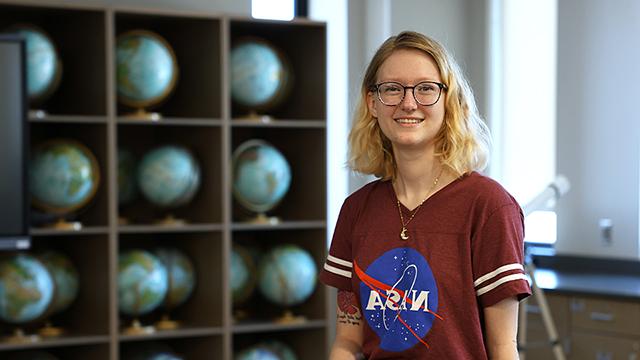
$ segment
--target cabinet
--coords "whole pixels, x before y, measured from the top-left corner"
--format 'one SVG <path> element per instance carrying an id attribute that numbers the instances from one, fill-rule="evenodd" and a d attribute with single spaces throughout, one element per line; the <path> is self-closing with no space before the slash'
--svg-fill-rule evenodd
<path id="1" fill-rule="evenodd" d="M 560 293 L 552 293 L 546 292 L 547 297 L 561 341 L 568 359 L 625 360 L 639 359 L 640 355 L 640 302 L 590 295 L 571 295 Z M 528 349 L 526 353 L 526 359 L 553 359 L 553 354 L 550 347 L 544 343 L 548 338 L 535 305 L 528 300 L 527 306 L 528 314 L 527 333 Z"/>
<path id="2" fill-rule="evenodd" d="M 56 137 L 72 138 L 88 146 L 97 159 L 102 180 L 95 198 L 73 218 L 84 225 L 80 230 L 62 230 L 40 227 L 49 218 L 34 216 L 33 251 L 56 249 L 69 256 L 80 272 L 80 293 L 70 308 L 51 319 L 68 330 L 67 334 L 33 343 L 0 342 L 0 358 L 9 358 L 37 348 L 63 359 L 126 359 L 131 352 L 160 342 L 188 359 L 230 359 L 245 347 L 264 340 L 278 340 L 290 345 L 300 359 L 325 359 L 328 355 L 328 293 L 319 283 L 308 300 L 289 309 L 306 320 L 280 323 L 272 321 L 285 310 L 256 298 L 242 305 L 253 317 L 237 319 L 230 288 L 231 250 L 234 244 L 247 244 L 264 251 L 278 244 L 294 243 L 310 253 L 319 271 L 326 255 L 326 24 L 298 19 L 291 22 L 263 21 L 217 14 L 201 14 L 41 1 L 0 0 L 0 30 L 18 23 L 33 24 L 45 31 L 57 46 L 64 69 L 58 90 L 38 108 L 46 114 L 29 116 L 32 145 Z M 157 246 L 177 247 L 193 261 L 197 276 L 197 286 L 188 301 L 170 313 L 183 326 L 144 335 L 127 335 L 121 330 L 132 320 L 119 313 L 117 283 L 118 255 L 121 250 L 135 248 L 151 249 Z M 125 147 L 138 157 L 154 146 L 168 143 L 181 145 L 191 150 L 200 163 L 202 185 L 191 202 L 172 211 L 171 215 L 188 221 L 183 225 L 162 225 L 155 222 L 168 213 L 154 206 L 140 197 L 125 206 L 118 206 L 118 149 Z M 139 120 L 126 116 L 134 110 L 116 101 L 115 43 L 117 35 L 132 29 L 147 29 L 159 34 L 171 44 L 181 73 L 173 95 L 152 110 L 163 115 L 160 121 Z M 239 38 L 258 37 L 270 42 L 288 57 L 295 80 L 287 100 L 269 112 L 275 121 L 261 122 L 246 120 L 246 112 L 230 100 L 230 49 Z M 276 224 L 255 224 L 244 221 L 251 215 L 234 199 L 231 191 L 233 150 L 246 140 L 258 138 L 273 144 L 288 159 L 292 174 L 291 187 L 283 200 L 270 214 L 282 220 Z M 139 318 L 144 323 L 154 323 L 163 314 L 158 310 Z M 1 323 L 0 333 L 10 334 L 12 325 Z M 35 331 L 39 324 L 27 325 L 26 331 Z"/>

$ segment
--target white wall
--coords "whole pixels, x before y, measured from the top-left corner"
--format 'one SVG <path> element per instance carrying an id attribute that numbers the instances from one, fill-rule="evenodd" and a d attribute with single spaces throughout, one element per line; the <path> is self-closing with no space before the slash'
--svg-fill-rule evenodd
<path id="1" fill-rule="evenodd" d="M 566 174 L 572 184 L 571 191 L 558 203 L 558 253 L 565 253 L 620 258 L 638 258 L 640 250 L 638 245 L 640 168 L 640 55 L 640 2 L 635 0 L 621 0 L 613 2 L 602 0 L 563 0 L 558 2 L 558 118 L 558 173 Z M 609 218 L 613 220 L 612 244 L 603 246 L 598 225 L 599 218 Z"/>

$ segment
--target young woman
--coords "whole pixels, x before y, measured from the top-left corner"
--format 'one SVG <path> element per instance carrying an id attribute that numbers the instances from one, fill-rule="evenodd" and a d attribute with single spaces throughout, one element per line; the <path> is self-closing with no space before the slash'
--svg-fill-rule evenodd
<path id="1" fill-rule="evenodd" d="M 337 334 L 331 353 L 331 359 L 353 359 L 363 356 L 368 359 L 512 359 L 518 358 L 516 342 L 518 301 L 531 293 L 523 268 L 523 214 L 518 204 L 499 184 L 477 172 L 484 168 L 488 159 L 489 133 L 478 114 L 471 89 L 455 61 L 439 43 L 419 33 L 403 32 L 382 44 L 368 66 L 361 88 L 361 96 L 350 137 L 350 165 L 355 171 L 375 175 L 380 178 L 364 186 L 345 200 L 337 223 L 328 257 L 320 276 L 321 281 L 338 289 Z"/>

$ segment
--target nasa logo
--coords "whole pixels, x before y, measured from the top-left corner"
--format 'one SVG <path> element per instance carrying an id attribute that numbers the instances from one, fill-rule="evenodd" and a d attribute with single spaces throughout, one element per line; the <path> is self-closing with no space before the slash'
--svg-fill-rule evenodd
<path id="1" fill-rule="evenodd" d="M 373 262 L 364 271 L 354 264 L 355 271 L 360 280 L 361 307 L 364 311 L 364 315 L 370 327 L 380 338 L 380 348 L 389 351 L 403 351 L 412 347 L 419 342 L 428 347 L 429 346 L 423 339 L 432 327 L 433 322 L 437 319 L 443 319 L 437 314 L 438 304 L 438 293 L 436 283 L 429 265 L 425 258 L 413 248 L 397 248 L 388 251 Z"/>

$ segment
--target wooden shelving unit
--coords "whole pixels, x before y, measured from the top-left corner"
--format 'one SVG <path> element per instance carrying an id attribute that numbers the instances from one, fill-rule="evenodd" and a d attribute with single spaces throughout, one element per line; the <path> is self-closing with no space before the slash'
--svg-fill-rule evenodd
<path id="1" fill-rule="evenodd" d="M 61 359 L 126 359 L 131 350 L 158 343 L 166 344 L 186 359 L 232 359 L 238 351 L 257 342 L 273 339 L 291 345 L 299 359 L 326 359 L 328 338 L 328 293 L 319 283 L 309 300 L 290 309 L 308 319 L 302 323 L 281 324 L 271 321 L 285 309 L 264 302 L 258 295 L 243 305 L 243 310 L 255 316 L 236 320 L 229 282 L 231 249 L 234 244 L 248 244 L 264 251 L 277 244 L 292 243 L 310 251 L 319 271 L 326 253 L 326 25 L 302 19 L 290 22 L 260 21 L 234 16 L 73 4 L 68 1 L 0 0 L 0 31 L 20 22 L 34 24 L 49 34 L 58 48 L 64 68 L 59 89 L 37 110 L 45 110 L 45 116 L 30 115 L 31 141 L 34 145 L 51 138 L 61 137 L 79 140 L 94 153 L 100 166 L 101 182 L 97 195 L 76 217 L 84 226 L 79 230 L 55 230 L 33 224 L 31 252 L 54 249 L 69 255 L 80 273 L 80 294 L 71 307 L 50 319 L 68 329 L 67 335 L 32 343 L 12 343 L 0 341 L 0 358 L 4 359 L 33 350 L 43 350 Z M 171 312 L 171 317 L 182 322 L 182 328 L 145 335 L 125 335 L 120 329 L 131 320 L 119 313 L 117 301 L 117 260 L 119 251 L 131 248 L 153 248 L 157 246 L 172 246 L 189 255 L 196 269 L 198 285 L 189 300 Z M 118 207 L 117 155 L 119 148 L 126 148 L 138 157 L 155 145 L 176 144 L 189 148 L 200 163 L 202 185 L 192 201 L 171 213 L 189 222 L 183 226 L 158 225 L 154 222 L 167 214 L 139 197 L 127 206 Z M 177 88 L 167 100 L 152 110 L 163 115 L 159 121 L 140 121 L 126 116 L 134 110 L 116 102 L 115 67 L 115 39 L 119 33 L 139 28 L 155 31 L 173 46 L 180 72 Z M 295 81 L 287 100 L 269 113 L 275 121 L 264 123 L 244 120 L 246 112 L 230 100 L 229 52 L 235 42 L 246 37 L 260 37 L 276 45 L 289 58 Z M 270 214 L 283 220 L 275 225 L 258 225 L 245 222 L 250 215 L 233 198 L 231 190 L 231 157 L 235 148 L 244 141 L 256 138 L 266 140 L 278 148 L 291 164 L 292 182 L 288 195 Z M 152 323 L 160 319 L 162 310 L 141 317 L 142 322 Z M 14 326 L 0 322 L 0 334 L 10 334 Z M 42 325 L 36 323 L 24 327 L 28 332 Z M 119 224 L 121 216 L 130 222 Z"/>

